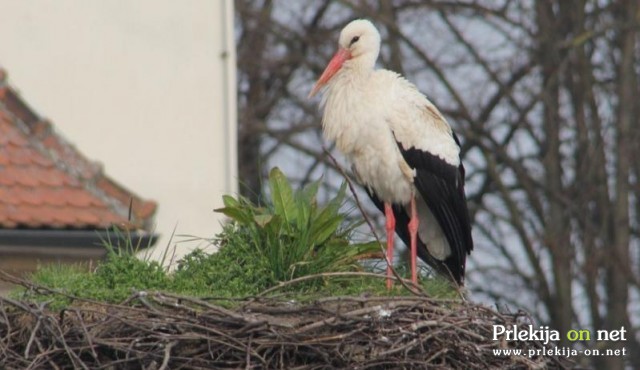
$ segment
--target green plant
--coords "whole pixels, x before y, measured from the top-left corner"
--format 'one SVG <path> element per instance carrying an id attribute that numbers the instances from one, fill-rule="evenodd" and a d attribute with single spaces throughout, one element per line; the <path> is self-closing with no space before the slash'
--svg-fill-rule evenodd
<path id="1" fill-rule="evenodd" d="M 198 249 L 183 257 L 173 275 L 173 290 L 198 296 L 233 297 L 243 297 L 254 295 L 267 288 L 277 283 L 272 274 L 267 260 L 260 255 L 255 254 L 247 241 L 246 231 L 235 224 L 227 224 L 216 238 L 214 242 L 221 247 L 216 253 L 210 254 Z"/>
<path id="2" fill-rule="evenodd" d="M 107 289 L 114 290 L 124 289 L 129 293 L 134 289 L 138 290 L 149 289 L 162 289 L 168 286 L 168 279 L 164 269 L 158 262 L 141 260 L 132 254 L 125 253 L 121 254 L 108 254 L 106 261 L 98 265 L 94 274 L 94 278 L 98 280 L 100 285 Z"/>
<path id="3" fill-rule="evenodd" d="M 263 206 L 257 205 L 242 197 L 223 196 L 224 208 L 215 210 L 233 219 L 242 233 L 247 238 L 248 252 L 263 256 L 267 261 L 270 273 L 275 281 L 284 281 L 311 274 L 333 271 L 351 271 L 361 269 L 358 260 L 379 252 L 380 248 L 376 242 L 362 243 L 350 243 L 350 236 L 359 223 L 351 223 L 344 225 L 345 217 L 340 211 L 343 204 L 347 184 L 343 184 L 336 198 L 323 205 L 319 205 L 316 198 L 320 182 L 313 182 L 298 191 L 293 191 L 284 174 L 276 167 L 269 173 L 269 185 L 271 202 Z"/>

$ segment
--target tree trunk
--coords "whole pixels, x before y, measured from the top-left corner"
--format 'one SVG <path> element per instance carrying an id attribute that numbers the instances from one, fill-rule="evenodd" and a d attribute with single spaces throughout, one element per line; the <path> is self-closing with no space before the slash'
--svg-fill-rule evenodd
<path id="1" fill-rule="evenodd" d="M 267 38 L 263 30 L 269 27 L 273 5 L 271 0 L 265 0 L 256 16 L 247 16 L 248 21 L 243 24 L 244 29 L 239 43 L 238 54 L 239 69 L 245 74 L 244 81 L 247 91 L 239 91 L 240 95 L 238 99 L 240 110 L 238 116 L 238 164 L 239 188 L 242 195 L 255 202 L 260 198 L 263 174 L 261 154 L 262 136 L 261 126 L 264 126 L 267 118 L 265 113 L 261 111 L 266 95 L 262 75 L 266 67 L 260 63 L 264 58 L 267 46 Z M 257 8 L 245 1 L 239 1 L 236 5 L 238 12 L 250 12 Z"/>
<path id="2" fill-rule="evenodd" d="M 620 54 L 620 59 L 617 72 L 617 97 L 618 103 L 616 109 L 617 123 L 615 153 L 616 162 L 615 177 L 615 193 L 613 223 L 613 239 L 610 252 L 611 256 L 607 270 L 607 286 L 608 290 L 607 313 L 607 330 L 619 330 L 623 327 L 630 328 L 627 310 L 629 298 L 628 291 L 628 283 L 631 270 L 629 259 L 630 232 L 631 228 L 629 215 L 630 207 L 629 201 L 630 193 L 630 167 L 631 155 L 629 138 L 635 121 L 634 112 L 639 97 L 635 95 L 637 87 L 637 81 L 634 66 L 634 51 L 636 39 L 636 32 L 631 26 L 634 22 L 638 9 L 638 3 L 634 1 L 620 1 L 616 4 L 619 32 L 617 41 Z M 624 359 L 620 356 L 612 356 L 607 358 L 607 369 L 624 369 Z M 620 341 L 607 343 L 609 348 L 622 348 L 626 343 Z"/>
<path id="3" fill-rule="evenodd" d="M 559 46 L 563 31 L 559 25 L 552 1 L 537 1 L 536 6 L 538 33 L 538 58 L 542 67 L 543 81 L 544 85 L 542 95 L 544 127 L 546 138 L 541 154 L 545 170 L 544 182 L 546 191 L 552 195 L 547 198 L 548 208 L 545 224 L 544 244 L 546 244 L 552 258 L 554 291 L 551 300 L 546 304 L 551 318 L 551 326 L 564 333 L 571 329 L 572 319 L 572 264 L 573 252 L 569 237 L 569 227 L 565 213 L 565 206 L 557 200 L 564 192 L 562 181 L 562 157 L 560 151 L 560 140 L 561 118 L 559 112 L 559 105 L 560 75 L 562 64 Z M 569 345 L 566 336 L 561 336 L 561 345 Z"/>

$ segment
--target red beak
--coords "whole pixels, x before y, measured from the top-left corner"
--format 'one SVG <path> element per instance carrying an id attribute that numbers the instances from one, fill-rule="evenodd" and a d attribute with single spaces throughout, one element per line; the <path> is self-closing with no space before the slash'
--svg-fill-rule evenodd
<path id="1" fill-rule="evenodd" d="M 350 52 L 346 49 L 340 48 L 332 58 L 322 74 L 316 83 L 308 96 L 310 98 L 317 94 L 320 89 L 339 71 L 345 61 L 351 58 Z"/>

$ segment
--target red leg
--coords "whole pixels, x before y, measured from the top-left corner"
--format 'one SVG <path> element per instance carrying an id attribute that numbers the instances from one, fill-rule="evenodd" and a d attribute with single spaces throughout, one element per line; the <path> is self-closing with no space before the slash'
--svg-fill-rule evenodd
<path id="1" fill-rule="evenodd" d="M 391 268 L 393 260 L 394 239 L 395 231 L 395 217 L 391 206 L 389 203 L 385 203 L 386 230 L 387 238 L 387 257 L 388 261 L 387 272 L 387 289 L 391 289 L 392 285 L 392 279 L 391 281 L 392 272 Z"/>
<path id="2" fill-rule="evenodd" d="M 417 234 L 419 222 L 417 215 L 416 204 L 415 197 L 412 196 L 410 204 L 411 212 L 411 219 L 408 225 L 408 227 L 410 234 L 410 257 L 412 283 L 417 284 L 417 265 L 416 267 L 417 259 Z"/>

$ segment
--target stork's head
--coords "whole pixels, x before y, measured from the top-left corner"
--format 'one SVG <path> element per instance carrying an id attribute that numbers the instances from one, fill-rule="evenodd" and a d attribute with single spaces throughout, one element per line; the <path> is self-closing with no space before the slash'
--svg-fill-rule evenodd
<path id="1" fill-rule="evenodd" d="M 372 69 L 378 56 L 380 48 L 380 35 L 376 28 L 369 20 L 359 19 L 351 22 L 342 30 L 340 34 L 338 50 L 329 63 L 311 91 L 308 97 L 313 97 L 320 89 L 328 83 L 331 79 L 343 66 L 348 61 L 353 64 L 358 68 L 365 69 Z"/>

